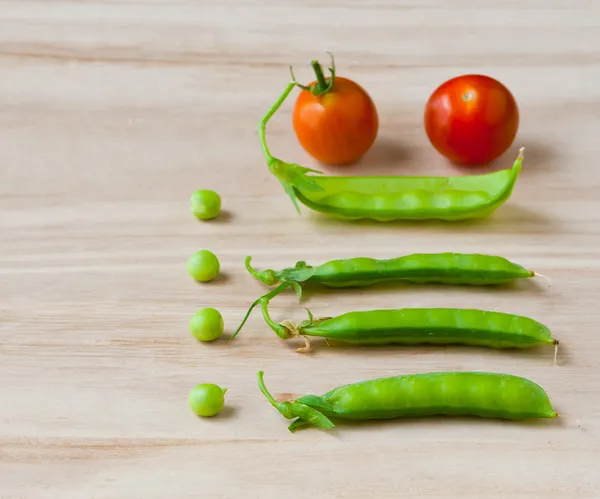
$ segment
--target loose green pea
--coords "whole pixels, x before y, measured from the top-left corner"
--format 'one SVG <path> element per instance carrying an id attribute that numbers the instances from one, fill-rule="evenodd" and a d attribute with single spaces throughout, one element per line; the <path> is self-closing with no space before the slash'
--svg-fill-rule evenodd
<path id="1" fill-rule="evenodd" d="M 210 281 L 216 278 L 220 270 L 220 264 L 218 259 L 210 250 L 200 250 L 190 256 L 187 262 L 187 269 L 191 277 L 197 281 L 204 282 Z"/>
<path id="2" fill-rule="evenodd" d="M 206 220 L 215 218 L 220 214 L 221 206 L 221 198 L 217 193 L 211 190 L 202 189 L 194 192 L 190 199 L 190 210 L 195 217 L 201 220 Z"/>
<path id="3" fill-rule="evenodd" d="M 224 328 L 224 322 L 222 316 L 219 311 L 213 308 L 203 308 L 196 313 L 189 321 L 189 329 L 193 336 L 200 341 L 208 342 L 213 341 L 220 337 L 222 335 Z"/>
<path id="4" fill-rule="evenodd" d="M 196 415 L 206 417 L 214 416 L 221 412 L 224 406 L 224 400 L 227 389 L 211 383 L 197 384 L 190 392 L 188 399 L 190 407 Z"/>

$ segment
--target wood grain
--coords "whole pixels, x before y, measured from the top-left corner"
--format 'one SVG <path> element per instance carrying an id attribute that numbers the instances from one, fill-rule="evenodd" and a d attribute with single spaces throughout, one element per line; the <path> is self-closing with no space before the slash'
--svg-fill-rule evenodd
<path id="1" fill-rule="evenodd" d="M 598 130 L 600 125 L 600 8 L 594 0 L 403 1 L 179 0 L 0 1 L 0 499 L 272 497 L 588 498 L 600 498 L 600 382 L 599 369 L 600 187 Z M 527 148 L 524 170 L 511 200 L 487 221 L 467 224 L 347 224 L 304 211 L 298 216 L 276 180 L 267 172 L 256 135 L 256 124 L 286 85 L 290 63 L 302 80 L 310 77 L 308 62 L 328 50 L 335 52 L 339 72 L 360 81 L 377 103 L 382 124 L 375 148 L 351 172 L 444 175 L 456 172 L 430 147 L 422 127 L 423 104 L 432 90 L 446 78 L 470 71 L 485 72 L 505 82 L 517 97 L 522 115 L 518 141 L 493 167 L 510 166 L 520 144 Z M 237 326 L 250 302 L 265 290 L 243 270 L 243 256 L 252 254 L 256 267 L 284 267 L 302 258 L 312 263 L 345 256 L 391 257 L 413 251 L 486 251 L 504 255 L 551 277 L 550 289 L 539 282 L 492 290 L 410 286 L 314 294 L 306 302 L 319 315 L 359 309 L 406 306 L 474 306 L 529 315 L 548 324 L 562 343 L 557 367 L 549 350 L 514 353 L 471 348 L 325 349 L 299 356 L 267 330 L 256 313 L 234 343 L 198 344 L 187 331 L 187 320 L 198 307 L 213 306 L 222 311 L 229 332 Z M 340 431 L 288 433 L 285 420 L 262 399 L 255 382 L 258 368 L 275 394 L 321 393 L 339 384 L 398 373 L 457 369 L 508 372 L 532 378 L 547 389 L 561 417 L 550 424 L 513 424 L 465 419 L 408 421 L 343 427 Z M 187 392 L 197 383 L 209 381 L 227 386 L 227 408 L 219 418 L 200 420 L 187 407 Z M 287 103 L 268 130 L 272 150 L 283 158 L 319 167 L 299 148 L 289 125 L 291 103 Z M 208 285 L 195 285 L 185 273 L 186 256 L 205 246 L 220 257 L 224 277 Z M 214 188 L 223 196 L 224 216 L 207 224 L 194 220 L 188 212 L 188 197 L 196 188 Z M 272 303 L 275 319 L 300 318 L 304 312 L 289 294 Z"/>

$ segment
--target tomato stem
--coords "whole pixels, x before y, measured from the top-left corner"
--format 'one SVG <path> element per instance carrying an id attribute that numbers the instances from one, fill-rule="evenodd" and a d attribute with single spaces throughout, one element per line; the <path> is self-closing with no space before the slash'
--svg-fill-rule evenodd
<path id="1" fill-rule="evenodd" d="M 316 95 L 322 95 L 327 89 L 328 85 L 321 66 L 317 60 L 311 61 L 311 65 L 315 73 L 317 81 L 313 88 L 319 93 L 312 92 Z"/>
<path id="2" fill-rule="evenodd" d="M 335 77 L 335 64 L 333 55 L 328 52 L 331 58 L 331 67 L 328 69 L 331 75 L 328 82 L 324 74 L 322 67 L 317 60 L 312 60 L 311 65 L 315 73 L 317 81 L 314 85 L 308 86 L 301 84 L 296 80 L 292 67 L 290 67 L 290 72 L 293 83 L 300 88 L 310 92 L 317 97 L 332 91 L 333 89 Z"/>
<path id="3" fill-rule="evenodd" d="M 314 96 L 320 96 L 330 92 L 333 90 L 334 83 L 335 77 L 335 63 L 333 54 L 329 53 L 331 60 L 331 66 L 329 69 L 331 76 L 328 83 L 323 73 L 322 68 L 317 60 L 310 61 L 317 78 L 317 83 L 310 89 Z"/>

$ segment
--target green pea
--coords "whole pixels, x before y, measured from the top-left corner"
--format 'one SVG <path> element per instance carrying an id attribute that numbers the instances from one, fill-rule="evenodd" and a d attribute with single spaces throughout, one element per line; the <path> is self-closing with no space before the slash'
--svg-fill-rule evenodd
<path id="1" fill-rule="evenodd" d="M 190 407 L 198 416 L 209 417 L 214 416 L 221 412 L 224 406 L 226 388 L 222 388 L 215 384 L 209 383 L 197 384 L 190 392 L 188 399 Z"/>
<path id="2" fill-rule="evenodd" d="M 213 341 L 220 337 L 222 335 L 224 328 L 224 324 L 223 319 L 219 311 L 213 308 L 203 308 L 196 313 L 189 321 L 189 329 L 193 336 L 200 341 L 208 342 Z"/>
<path id="3" fill-rule="evenodd" d="M 221 198 L 215 191 L 203 189 L 202 190 L 198 190 L 193 193 L 190 199 L 190 208 L 193 215 L 200 220 L 206 220 L 214 218 L 220 214 L 221 206 Z"/>
<path id="4" fill-rule="evenodd" d="M 204 282 L 210 281 L 216 278 L 220 270 L 220 264 L 218 259 L 210 250 L 200 250 L 190 256 L 187 262 L 187 268 L 191 277 L 197 281 Z"/>

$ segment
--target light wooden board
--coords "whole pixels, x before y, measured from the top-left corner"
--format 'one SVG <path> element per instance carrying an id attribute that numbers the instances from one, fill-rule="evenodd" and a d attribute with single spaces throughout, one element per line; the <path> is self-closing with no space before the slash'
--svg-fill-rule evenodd
<path id="1" fill-rule="evenodd" d="M 210 0 L 0 1 L 0 499 L 273 497 L 600 498 L 600 334 L 600 252 L 600 117 L 600 8 L 595 0 L 400 1 L 390 0 L 276 1 Z M 520 102 L 521 126 L 516 144 L 494 167 L 510 167 L 519 146 L 527 146 L 525 166 L 512 197 L 489 221 L 466 224 L 347 224 L 303 211 L 300 217 L 265 165 L 256 135 L 256 124 L 286 85 L 290 63 L 302 80 L 310 79 L 309 60 L 335 52 L 339 73 L 358 80 L 376 101 L 382 125 L 376 146 L 352 172 L 448 176 L 457 172 L 430 147 L 422 126 L 423 105 L 432 90 L 447 78 L 466 72 L 485 72 L 506 83 Z M 388 257 L 424 251 L 478 251 L 504 255 L 551 277 L 550 289 L 541 281 L 493 291 L 419 285 L 311 295 L 306 303 L 319 315 L 379 307 L 422 306 L 473 306 L 528 315 L 547 323 L 562 342 L 558 366 L 553 366 L 551 349 L 514 353 L 471 348 L 323 349 L 303 357 L 278 340 L 255 313 L 235 343 L 198 344 L 187 331 L 187 319 L 201 306 L 220 308 L 229 331 L 237 326 L 250 302 L 265 290 L 243 270 L 243 256 L 251 254 L 257 267 L 284 267 L 302 258 L 312 263 L 348 256 Z M 268 387 L 280 397 L 324 392 L 339 384 L 392 374 L 442 370 L 487 370 L 528 376 L 545 387 L 562 417 L 551 424 L 516 424 L 470 419 L 435 419 L 351 426 L 332 433 L 309 430 L 291 435 L 286 422 L 262 397 L 255 382 L 257 369 L 265 370 Z M 200 420 L 187 408 L 188 389 L 203 381 L 227 386 L 227 409 L 219 418 Z M 290 128 L 290 100 L 269 127 L 272 152 L 286 159 L 318 167 L 299 147 Z M 223 279 L 197 286 L 186 274 L 186 257 L 199 248 L 212 248 L 222 261 Z M 188 214 L 188 197 L 196 188 L 214 188 L 223 196 L 224 217 L 202 224 Z M 274 318 L 302 318 L 304 313 L 291 294 L 272 303 Z"/>

